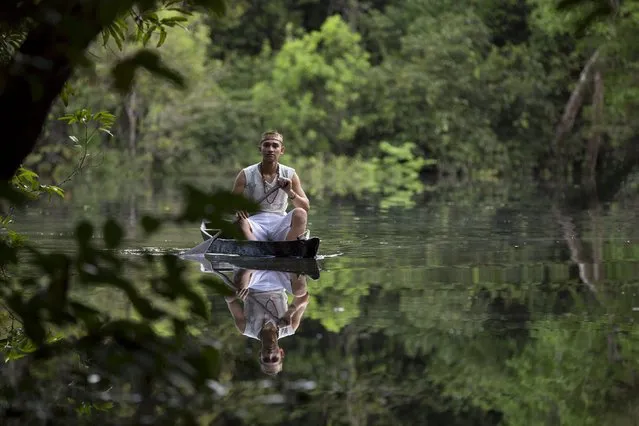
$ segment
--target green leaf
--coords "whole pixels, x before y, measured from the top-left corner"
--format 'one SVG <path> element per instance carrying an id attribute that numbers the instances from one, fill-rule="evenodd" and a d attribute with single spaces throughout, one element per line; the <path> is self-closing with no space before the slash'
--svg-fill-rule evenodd
<path id="1" fill-rule="evenodd" d="M 42 185 L 40 187 L 41 190 L 50 195 L 56 195 L 60 197 L 60 198 L 64 198 L 64 190 L 58 186 Z"/>
<path id="2" fill-rule="evenodd" d="M 116 65 L 112 72 L 115 88 L 121 92 L 125 93 L 129 91 L 133 83 L 136 71 L 138 67 L 144 68 L 148 71 L 157 76 L 162 77 L 181 88 L 186 86 L 184 78 L 180 73 L 170 68 L 163 63 L 157 53 L 146 49 L 141 49 L 133 55 L 123 60 Z"/>
<path id="3" fill-rule="evenodd" d="M 110 38 L 110 33 L 108 30 L 104 30 L 103 32 L 102 30 L 102 41 L 103 47 L 106 47 L 108 42 Z"/>
<path id="4" fill-rule="evenodd" d="M 124 235 L 122 228 L 112 219 L 108 219 L 104 226 L 103 234 L 104 238 L 105 244 L 108 248 L 112 249 L 116 248 L 120 245 Z"/>
<path id="5" fill-rule="evenodd" d="M 117 32 L 114 28 L 113 26 L 110 26 L 108 30 L 112 36 L 117 45 L 119 50 L 123 50 L 123 42 L 119 37 L 118 33 Z"/>
<path id="6" fill-rule="evenodd" d="M 143 22 L 139 22 L 137 25 L 136 37 L 136 41 L 140 42 L 142 39 L 145 33 L 144 24 Z"/>
<path id="7" fill-rule="evenodd" d="M 188 20 L 189 19 L 184 16 L 174 16 L 166 18 L 165 18 L 160 21 L 163 24 L 168 25 L 172 23 L 187 22 Z"/>
<path id="8" fill-rule="evenodd" d="M 146 47 L 154 31 L 157 27 L 158 26 L 152 25 L 147 30 L 142 40 L 143 46 L 145 46 Z"/>
<path id="9" fill-rule="evenodd" d="M 165 29 L 161 27 L 160 30 L 160 36 L 157 45 L 157 47 L 161 47 L 164 43 L 166 39 L 167 35 L 167 33 Z"/>
<path id="10" fill-rule="evenodd" d="M 69 114 L 67 114 L 63 116 L 58 118 L 58 120 L 62 121 L 66 121 L 68 125 L 74 124 L 77 120 L 75 116 L 76 115 Z"/>
<path id="11" fill-rule="evenodd" d="M 64 106 L 68 106 L 69 97 L 73 94 L 74 94 L 74 90 L 72 86 L 67 82 L 64 86 L 62 91 L 60 95 L 62 101 L 64 105 Z"/>

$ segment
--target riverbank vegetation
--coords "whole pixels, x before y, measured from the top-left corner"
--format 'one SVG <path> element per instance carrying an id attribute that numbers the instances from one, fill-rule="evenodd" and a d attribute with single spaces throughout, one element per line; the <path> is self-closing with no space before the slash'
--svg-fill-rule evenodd
<path id="1" fill-rule="evenodd" d="M 602 19 L 578 33 L 588 14 L 579 9 L 558 10 L 553 0 L 486 0 L 479 2 L 433 2 L 429 0 L 325 2 L 280 0 L 274 3 L 235 2 L 223 17 L 201 13 L 179 17 L 176 25 L 148 36 L 149 49 L 162 42 L 158 50 L 168 67 L 181 73 L 189 86 L 185 91 L 142 73 L 123 98 L 111 92 L 112 67 L 136 49 L 131 26 L 119 29 L 128 36 L 96 41 L 89 50 L 96 67 L 78 70 L 69 82 L 73 93 L 67 106 L 56 103 L 36 151 L 25 163 L 40 171 L 65 163 L 73 154 L 66 128 L 54 118 L 79 108 L 110 112 L 118 118 L 112 139 L 106 135 L 94 145 L 95 152 L 132 164 L 143 173 L 210 173 L 221 167 L 237 168 L 254 159 L 251 151 L 261 130 L 275 127 L 286 136 L 289 163 L 306 167 L 319 157 L 329 168 L 343 156 L 360 158 L 366 162 L 384 153 L 385 146 L 414 145 L 413 155 L 425 161 L 420 169 L 421 174 L 478 180 L 522 177 L 548 178 L 559 173 L 553 161 L 560 154 L 565 160 L 565 172 L 579 183 L 582 175 L 623 165 L 632 155 L 637 129 L 630 112 L 638 99 L 627 74 L 637 63 L 631 40 L 638 25 L 632 2 L 621 6 L 610 19 Z M 164 11 L 163 19 L 174 17 L 176 12 Z"/>
<path id="2" fill-rule="evenodd" d="M 491 319 L 514 315 L 516 322 L 534 317 L 523 305 L 544 298 L 585 304 L 589 299 L 545 289 L 526 291 L 525 284 L 550 279 L 590 295 L 593 291 L 588 271 L 601 269 L 596 253 L 613 252 L 608 259 L 623 260 L 624 244 L 598 245 L 590 260 L 572 237 L 569 216 L 558 201 L 556 222 L 564 226 L 570 257 L 585 272 L 577 278 L 563 261 L 546 271 L 532 268 L 464 268 L 463 292 L 442 296 L 420 284 L 459 271 L 460 260 L 449 268 L 437 249 L 420 274 L 381 284 L 383 270 L 336 273 L 316 286 L 308 313 L 309 331 L 300 344 L 326 352 L 331 366 L 323 370 L 325 360 L 292 358 L 290 370 L 300 379 L 312 369 L 326 371 L 316 391 L 285 380 L 256 387 L 232 362 L 256 365 L 243 354 L 232 359 L 223 327 L 210 327 L 211 313 L 226 289 L 217 281 L 195 274 L 171 254 L 137 250 L 135 258 L 122 248 L 129 232 L 153 239 L 172 224 L 194 224 L 207 215 L 224 228 L 224 214 L 253 207 L 222 191 L 209 194 L 194 186 L 182 186 L 182 208 L 154 206 L 153 213 L 136 211 L 138 197 L 163 175 L 180 180 L 211 178 L 198 186 L 225 188 L 238 168 L 257 160 L 256 137 L 267 128 L 283 132 L 288 150 L 282 161 L 300 170 L 310 195 L 320 202 L 334 198 L 377 196 L 366 208 L 406 208 L 435 183 L 541 181 L 575 184 L 603 182 L 610 194 L 619 189 L 639 159 L 634 111 L 639 98 L 633 73 L 639 61 L 634 41 L 639 28 L 636 2 L 613 3 L 577 2 L 577 8 L 558 8 L 554 0 L 436 1 L 432 0 L 238 1 L 226 5 L 220 0 L 167 1 L 133 0 L 50 2 L 6 2 L 0 6 L 0 113 L 6 129 L 0 165 L 3 228 L 22 213 L 21 203 L 39 196 L 102 200 L 73 210 L 75 245 L 71 253 L 6 232 L 0 240 L 0 294 L 5 310 L 0 320 L 4 356 L 1 410 L 9 422 L 89 423 L 224 424 L 264 417 L 253 399 L 278 382 L 292 411 L 297 397 L 317 404 L 298 417 L 321 413 L 327 422 L 355 413 L 360 406 L 387 420 L 413 422 L 414 406 L 432 395 L 429 415 L 446 420 L 473 417 L 478 423 L 517 422 L 523 412 L 543 413 L 546 396 L 527 391 L 547 388 L 550 395 L 574 391 L 571 407 L 553 410 L 569 419 L 595 418 L 620 391 L 635 385 L 609 376 L 636 370 L 636 363 L 615 363 L 616 343 L 633 335 L 626 317 L 619 318 L 614 334 L 603 328 L 604 316 L 590 310 L 602 328 L 580 330 L 575 339 L 557 332 L 565 321 L 536 318 L 538 327 L 525 336 L 504 334 L 504 347 L 494 349 L 489 338 Z M 559 352 L 569 355 L 573 369 L 555 376 L 551 371 L 532 377 L 530 364 L 551 359 Z M 469 219 L 499 220 L 499 212 L 479 211 L 465 192 L 457 202 L 469 206 Z M 366 352 L 378 354 L 371 343 L 354 332 L 378 336 L 384 355 L 402 361 L 388 366 Z M 315 331 L 331 332 L 341 352 L 321 347 Z M 430 223 L 448 230 L 450 212 L 444 206 Z M 516 265 L 520 251 L 508 246 L 493 250 Z M 482 381 L 487 359 L 500 369 L 494 381 Z M 590 353 L 593 369 L 582 370 L 575 348 Z M 360 308 L 400 311 L 398 322 Z M 419 291 L 422 303 L 442 298 L 431 312 L 410 300 Z M 115 210 L 129 208 L 126 227 L 110 218 Z M 402 260 L 395 251 L 380 257 L 387 266 Z M 527 410 L 511 406 L 513 392 L 519 392 Z M 460 359 L 463 350 L 499 354 Z M 116 292 L 125 312 L 105 303 Z M 123 181 L 140 183 L 145 189 L 126 190 Z M 96 181 L 109 181 L 104 193 L 96 193 Z M 463 392 L 475 385 L 485 398 Z M 589 370 L 604 386 L 590 386 Z M 551 201 L 571 199 L 559 190 Z M 248 413 L 239 403 L 253 404 L 256 411 Z M 354 220 L 352 233 L 364 236 Z M 351 417 L 351 424 L 371 417 Z"/>

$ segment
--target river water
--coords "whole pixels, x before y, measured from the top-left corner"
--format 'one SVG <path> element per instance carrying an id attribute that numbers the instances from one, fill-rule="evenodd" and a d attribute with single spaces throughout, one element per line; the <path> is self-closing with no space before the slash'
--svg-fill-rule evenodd
<path id="1" fill-rule="evenodd" d="M 540 194 L 517 196 L 492 189 L 483 192 L 455 189 L 418 196 L 414 207 L 380 208 L 378 200 L 326 200 L 314 203 L 309 220 L 312 234 L 321 238 L 319 279 L 307 279 L 309 303 L 294 334 L 279 340 L 285 354 L 282 371 L 276 378 L 261 373 L 257 358 L 260 343 L 240 334 L 222 296 L 212 296 L 212 319 L 207 331 L 224 344 L 221 380 L 224 397 L 211 411 L 245 424 L 313 424 L 572 425 L 637 425 L 639 334 L 635 322 L 639 317 L 639 217 L 636 203 L 628 197 L 608 202 L 588 201 L 582 209 Z M 70 252 L 74 251 L 73 222 L 86 216 L 98 222 L 110 214 L 127 228 L 125 255 L 134 257 L 143 250 L 177 253 L 201 242 L 196 224 L 170 226 L 148 241 L 133 225 L 144 212 L 175 212 L 178 201 L 134 194 L 109 203 L 94 199 L 33 206 L 16 222 L 16 229 L 43 246 Z M 191 278 L 202 274 L 197 263 L 189 262 Z"/>

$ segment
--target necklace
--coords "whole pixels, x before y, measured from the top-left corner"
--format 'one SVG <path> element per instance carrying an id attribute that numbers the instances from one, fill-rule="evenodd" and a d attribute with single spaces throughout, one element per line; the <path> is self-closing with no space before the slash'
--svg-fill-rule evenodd
<path id="1" fill-rule="evenodd" d="M 267 192 L 266 184 L 266 180 L 264 177 L 262 173 L 262 163 L 259 163 L 258 168 L 259 171 L 262 178 L 263 190 L 265 195 Z M 277 197 L 279 191 L 275 191 L 271 200 L 270 201 L 268 197 L 267 196 L 265 200 L 267 203 L 272 205 Z M 276 170 L 275 175 L 276 173 L 276 178 L 279 177 L 279 165 L 278 163 Z"/>

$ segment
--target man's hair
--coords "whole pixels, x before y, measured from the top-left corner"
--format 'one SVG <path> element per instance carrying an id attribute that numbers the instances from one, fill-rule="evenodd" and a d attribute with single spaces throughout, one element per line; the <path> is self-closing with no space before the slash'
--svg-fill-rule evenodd
<path id="1" fill-rule="evenodd" d="M 264 142 L 264 141 L 271 140 L 276 141 L 282 144 L 283 144 L 283 137 L 280 133 L 275 130 L 271 130 L 273 131 L 269 131 L 265 132 L 261 135 L 260 144 Z"/>

